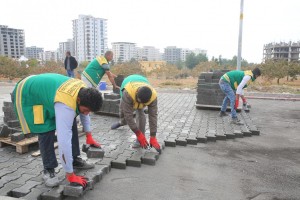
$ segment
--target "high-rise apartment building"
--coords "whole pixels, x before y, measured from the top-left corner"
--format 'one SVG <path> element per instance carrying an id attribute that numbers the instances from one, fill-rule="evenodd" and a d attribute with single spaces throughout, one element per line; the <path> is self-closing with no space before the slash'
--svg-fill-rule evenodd
<path id="1" fill-rule="evenodd" d="M 160 61 L 162 58 L 161 54 L 159 50 L 159 49 L 156 48 L 152 46 L 144 46 L 142 49 L 142 60 L 153 61 Z"/>
<path id="2" fill-rule="evenodd" d="M 114 54 L 114 61 L 119 63 L 122 62 L 130 61 L 132 58 L 137 59 L 137 50 L 136 45 L 135 43 L 125 42 L 113 42 L 112 45 L 112 50 Z"/>
<path id="3" fill-rule="evenodd" d="M 269 60 L 278 60 L 283 59 L 289 61 L 299 61 L 300 45 L 300 41 L 296 42 L 291 42 L 291 41 L 287 43 L 285 42 L 275 43 L 271 43 L 264 45 L 263 54 L 263 59 L 264 61 Z"/>
<path id="4" fill-rule="evenodd" d="M 44 52 L 44 48 L 36 47 L 37 46 L 32 46 L 30 47 L 26 47 L 26 49 L 25 56 L 29 59 L 36 59 L 41 60 L 40 53 L 43 53 Z"/>
<path id="5" fill-rule="evenodd" d="M 88 15 L 79 15 L 78 19 L 73 20 L 73 38 L 74 42 L 75 56 L 79 62 L 86 61 L 90 61 L 94 59 L 97 55 L 103 55 L 108 48 L 107 37 L 107 19 L 98 18 Z"/>
<path id="6" fill-rule="evenodd" d="M 186 58 L 189 54 L 194 53 L 195 55 L 196 56 L 200 54 L 206 55 L 207 53 L 207 51 L 202 49 L 197 48 L 192 50 L 186 48 L 182 48 L 181 51 L 181 61 L 185 62 L 186 60 Z"/>
<path id="7" fill-rule="evenodd" d="M 56 61 L 57 63 L 58 59 L 58 52 L 56 51 L 46 51 L 39 53 L 39 56 L 43 62 L 48 61 Z"/>
<path id="8" fill-rule="evenodd" d="M 25 35 L 23 30 L 21 29 L 16 29 L 7 27 L 9 26 L 0 25 L 0 55 L 9 57 L 14 58 L 20 58 L 22 54 L 23 56 L 25 53 Z"/>
<path id="9" fill-rule="evenodd" d="M 60 42 L 59 44 L 58 55 L 58 59 L 62 61 L 64 61 L 65 57 L 67 51 L 70 51 L 71 55 L 74 56 L 75 56 L 74 41 L 72 39 L 68 39 L 67 42 Z"/>
<path id="10" fill-rule="evenodd" d="M 181 60 L 181 48 L 177 48 L 176 46 L 169 46 L 164 49 L 164 60 L 170 63 L 176 63 L 176 62 Z"/>

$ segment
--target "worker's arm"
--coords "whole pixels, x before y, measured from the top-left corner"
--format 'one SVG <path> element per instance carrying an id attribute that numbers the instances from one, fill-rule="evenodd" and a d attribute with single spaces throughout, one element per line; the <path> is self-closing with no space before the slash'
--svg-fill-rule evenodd
<path id="1" fill-rule="evenodd" d="M 138 129 L 136 122 L 135 123 L 133 112 L 134 112 L 133 105 L 133 100 L 130 96 L 126 90 L 123 91 L 123 96 L 121 100 L 122 102 L 122 108 L 121 108 L 124 115 L 124 117 L 128 125 L 133 132 L 136 132 Z"/>
<path id="2" fill-rule="evenodd" d="M 112 73 L 109 71 L 104 72 L 107 74 L 108 78 L 112 84 L 114 88 L 116 88 L 120 89 L 116 84 L 114 79 L 116 76 Z"/>
<path id="3" fill-rule="evenodd" d="M 151 136 L 155 136 L 157 132 L 157 116 L 158 116 L 157 114 L 158 110 L 157 103 L 157 99 L 155 99 L 152 103 L 148 105 L 148 112 L 149 122 L 150 134 Z"/>

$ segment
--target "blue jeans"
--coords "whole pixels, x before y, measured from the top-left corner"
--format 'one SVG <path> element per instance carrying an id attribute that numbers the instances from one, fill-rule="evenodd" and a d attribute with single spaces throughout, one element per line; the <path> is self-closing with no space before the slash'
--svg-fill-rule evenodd
<path id="1" fill-rule="evenodd" d="M 74 78 L 74 70 L 67 70 L 67 76 L 70 77 Z"/>
<path id="2" fill-rule="evenodd" d="M 228 83 L 224 81 L 220 81 L 219 84 L 222 91 L 224 92 L 225 96 L 225 97 L 222 104 L 221 111 L 226 111 L 228 103 L 228 99 L 230 102 L 231 114 L 232 118 L 237 118 L 237 114 L 235 108 L 234 109 L 235 103 L 235 94 L 229 83 Z"/>
<path id="3" fill-rule="evenodd" d="M 39 146 L 42 158 L 44 169 L 53 169 L 57 167 L 58 163 L 56 157 L 54 146 L 55 138 L 55 130 L 47 132 L 38 134 L 38 136 Z M 72 152 L 73 158 L 79 157 L 80 153 L 79 143 L 78 132 L 76 117 L 73 122 L 72 131 L 73 135 L 72 136 Z"/>

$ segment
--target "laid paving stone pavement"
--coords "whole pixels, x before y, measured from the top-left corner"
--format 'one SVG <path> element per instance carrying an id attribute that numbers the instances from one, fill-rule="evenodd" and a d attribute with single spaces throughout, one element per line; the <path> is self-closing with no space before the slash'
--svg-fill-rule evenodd
<path id="1" fill-rule="evenodd" d="M 256 136 L 261 134 L 251 119 L 251 113 L 242 112 L 237 115 L 246 123 L 242 126 L 233 125 L 229 123 L 231 117 L 226 117 L 220 118 L 217 111 L 199 110 L 195 108 L 196 94 L 192 93 L 166 93 L 160 92 L 158 98 L 158 105 L 159 109 L 158 118 L 158 132 L 157 137 L 159 142 L 167 147 L 171 147 L 193 145 L 198 145 L 198 143 L 214 142 L 216 146 L 220 142 L 237 138 Z M 95 169 L 83 171 L 75 171 L 80 174 L 85 175 L 96 182 L 101 181 L 103 175 L 108 174 L 111 168 L 120 169 L 124 170 L 128 167 L 140 167 L 144 164 L 154 166 L 156 162 L 159 162 L 159 154 L 153 149 L 149 150 L 133 149 L 132 144 L 136 138 L 127 125 L 116 130 L 110 130 L 111 124 L 117 121 L 119 118 L 92 114 L 91 116 L 93 137 L 100 142 L 105 153 L 103 158 L 90 158 L 84 153 L 81 154 L 82 158 L 88 161 L 96 164 Z M 15 152 L 14 147 L 8 146 L 0 149 L 0 196 L 8 196 L 27 199 L 63 199 L 64 184 L 52 189 L 45 186 L 42 180 L 42 163 L 40 157 L 35 158 L 31 156 L 31 152 L 21 155 Z M 61 166 L 55 170 L 63 180 L 64 172 Z M 146 135 L 149 139 L 149 128 L 147 124 L 146 131 Z M 85 143 L 84 138 L 80 138 L 80 144 Z"/>

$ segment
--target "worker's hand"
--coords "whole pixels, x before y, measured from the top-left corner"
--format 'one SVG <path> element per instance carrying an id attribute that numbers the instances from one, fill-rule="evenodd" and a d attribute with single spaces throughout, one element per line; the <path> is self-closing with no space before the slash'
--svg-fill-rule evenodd
<path id="1" fill-rule="evenodd" d="M 88 144 L 94 147 L 101 148 L 101 147 L 100 143 L 96 142 L 93 138 L 91 133 L 87 133 L 86 136 L 86 144 Z"/>
<path id="2" fill-rule="evenodd" d="M 235 104 L 234 108 L 237 109 L 239 105 L 239 98 L 236 98 L 235 100 Z"/>
<path id="3" fill-rule="evenodd" d="M 77 186 L 81 186 L 85 189 L 87 185 L 87 178 L 83 176 L 78 176 L 73 173 L 71 175 L 67 175 L 67 179 L 70 183 L 72 185 Z"/>
<path id="4" fill-rule="evenodd" d="M 157 151 L 157 152 L 161 154 L 161 149 L 159 143 L 157 141 L 156 137 L 152 136 L 150 136 L 150 146 L 155 148 Z"/>
<path id="5" fill-rule="evenodd" d="M 143 133 L 139 130 L 138 129 L 135 133 L 137 137 L 137 139 L 139 142 L 141 147 L 146 149 L 147 147 L 148 149 L 149 145 Z"/>
<path id="6" fill-rule="evenodd" d="M 116 89 L 120 89 L 120 87 L 116 85 L 114 85 L 113 88 Z"/>

